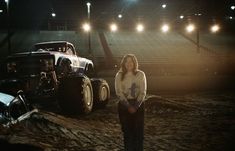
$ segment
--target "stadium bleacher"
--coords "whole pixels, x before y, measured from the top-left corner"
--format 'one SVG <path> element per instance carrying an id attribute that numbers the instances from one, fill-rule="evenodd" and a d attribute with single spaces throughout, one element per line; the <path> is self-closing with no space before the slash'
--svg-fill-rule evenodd
<path id="1" fill-rule="evenodd" d="M 196 46 L 192 43 L 180 35 L 176 33 L 169 33 L 165 34 L 160 32 L 146 32 L 142 33 L 128 32 L 122 32 L 114 33 L 106 32 L 105 35 L 107 39 L 110 48 L 115 56 L 118 57 L 125 55 L 123 54 L 131 53 L 136 54 L 137 58 L 142 62 L 150 63 L 167 63 L 171 62 L 172 63 L 177 62 L 179 57 L 190 58 L 189 61 L 192 60 L 192 57 L 196 59 L 198 55 L 196 51 Z"/>
<path id="2" fill-rule="evenodd" d="M 226 33 L 215 33 L 201 32 L 199 35 L 199 43 L 202 47 L 215 52 L 216 53 L 220 55 L 224 55 L 228 53 L 233 53 L 234 48 L 235 44 L 235 40 L 233 35 Z M 191 40 L 196 43 L 196 37 L 195 33 L 189 34 L 184 33 L 184 37 L 185 35 L 186 39 Z"/>
<path id="3" fill-rule="evenodd" d="M 172 32 L 165 34 L 156 31 L 139 33 L 128 31 L 122 31 L 115 33 L 104 31 L 93 31 L 91 34 L 91 51 L 93 55 L 90 59 L 92 58 L 98 70 L 99 77 L 106 77 L 106 79 L 110 84 L 113 91 L 114 76 L 119 67 L 122 56 L 128 53 L 132 53 L 136 55 L 139 61 L 140 69 L 145 72 L 150 82 L 148 86 L 150 91 L 156 89 L 155 83 L 158 83 L 158 90 L 163 89 L 168 90 L 172 89 L 176 90 L 181 89 L 188 89 L 182 85 L 180 89 L 178 85 L 182 83 L 194 83 L 196 88 L 200 87 L 205 89 L 205 86 L 213 88 L 217 85 L 220 87 L 222 82 L 226 84 L 227 76 L 233 76 L 235 73 L 233 67 L 235 63 L 233 55 L 226 55 L 234 45 L 232 38 L 228 36 L 218 36 L 213 38 L 209 35 L 202 35 L 201 40 L 201 48 L 200 53 L 197 52 L 197 48 L 192 35 L 188 37 L 176 32 Z M 18 32 L 14 32 L 11 36 L 11 52 L 21 52 L 30 50 L 33 44 L 39 42 L 57 40 L 65 40 L 73 43 L 79 52 L 78 55 L 90 58 L 88 51 L 88 37 L 87 33 L 74 31 L 20 31 Z M 0 33 L 0 44 L 1 60 L 8 55 L 8 46 L 6 38 L 6 33 Z M 211 53 L 218 50 L 224 53 Z"/>
<path id="4" fill-rule="evenodd" d="M 185 35 L 188 36 L 188 38 L 184 36 L 176 32 L 162 33 L 158 31 L 146 31 L 142 33 L 138 33 L 133 31 L 120 31 L 116 33 L 108 32 L 107 31 L 103 32 L 93 31 L 91 34 L 91 50 L 93 55 L 97 60 L 101 60 L 107 64 L 105 61 L 113 57 L 116 63 L 120 62 L 121 57 L 125 54 L 132 53 L 136 55 L 138 59 L 141 64 L 186 64 L 209 63 L 218 60 L 218 58 L 214 56 L 207 55 L 203 56 L 204 53 L 197 53 L 197 47 L 189 38 L 191 38 L 191 40 L 195 40 L 193 35 Z M 88 56 L 88 37 L 87 33 L 74 31 L 19 31 L 14 33 L 11 37 L 11 53 L 18 52 L 29 51 L 33 44 L 38 42 L 58 40 L 65 40 L 73 43 L 79 52 L 79 55 L 84 56 Z M 216 51 L 220 49 L 225 52 L 230 49 L 234 45 L 232 37 L 220 36 L 213 37 L 207 34 L 202 34 L 201 39 L 201 45 L 206 46 L 200 51 L 204 51 L 203 49 L 209 48 Z M 3 39 L 6 38 L 6 33 L 0 33 L 0 39 L 2 44 L 0 49 L 1 49 L 2 56 L 7 54 L 7 41 Z"/>

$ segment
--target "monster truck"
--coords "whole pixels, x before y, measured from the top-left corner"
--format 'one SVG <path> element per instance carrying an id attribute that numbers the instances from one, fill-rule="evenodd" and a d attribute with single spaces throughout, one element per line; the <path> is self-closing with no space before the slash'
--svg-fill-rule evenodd
<path id="1" fill-rule="evenodd" d="M 49 99 L 45 98 L 55 98 L 63 111 L 74 113 L 87 113 L 91 112 L 94 106 L 105 107 L 109 100 L 110 94 L 110 89 L 106 80 L 95 77 L 97 76 L 93 62 L 89 59 L 78 56 L 74 46 L 72 43 L 65 41 L 50 41 L 48 42 L 43 42 L 35 44 L 32 51 L 28 52 L 18 53 L 8 56 L 1 66 L 1 71 L 0 92 L 4 92 L 10 94 L 15 94 L 17 91 L 22 90 L 27 98 L 33 102 L 38 102 Z"/>

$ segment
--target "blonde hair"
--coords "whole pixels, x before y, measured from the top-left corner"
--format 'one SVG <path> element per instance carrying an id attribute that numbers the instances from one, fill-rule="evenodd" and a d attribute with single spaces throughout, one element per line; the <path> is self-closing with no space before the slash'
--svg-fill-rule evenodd
<path id="1" fill-rule="evenodd" d="M 120 70 L 122 73 L 121 80 L 123 80 L 127 72 L 127 70 L 125 66 L 126 61 L 127 63 L 127 58 L 131 58 L 132 62 L 134 63 L 134 67 L 132 72 L 134 73 L 132 74 L 136 74 L 138 69 L 138 62 L 136 56 L 133 54 L 127 54 L 122 58 Z"/>

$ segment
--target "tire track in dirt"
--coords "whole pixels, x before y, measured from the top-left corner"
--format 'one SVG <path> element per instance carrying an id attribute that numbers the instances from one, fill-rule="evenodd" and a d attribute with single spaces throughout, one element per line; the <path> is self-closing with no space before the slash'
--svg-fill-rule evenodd
<path id="1" fill-rule="evenodd" d="M 193 94 L 176 96 L 172 95 L 153 96 L 148 98 L 146 102 L 145 133 L 145 138 L 144 143 L 145 151 L 161 150 L 162 151 L 201 151 L 219 151 L 223 150 L 230 151 L 233 146 L 235 138 L 235 95 L 229 94 L 218 94 L 214 93 L 210 95 L 206 94 Z M 48 111 L 41 110 L 37 113 L 32 114 L 31 118 L 25 120 L 7 129 L 0 129 L 0 139 L 4 139 L 11 143 L 15 143 L 28 144 L 48 150 L 67 150 L 100 151 L 114 150 L 118 151 L 123 149 L 123 143 L 121 130 L 117 114 L 117 110 L 116 98 L 113 98 L 105 109 L 93 111 L 91 114 L 83 116 L 70 116 Z"/>

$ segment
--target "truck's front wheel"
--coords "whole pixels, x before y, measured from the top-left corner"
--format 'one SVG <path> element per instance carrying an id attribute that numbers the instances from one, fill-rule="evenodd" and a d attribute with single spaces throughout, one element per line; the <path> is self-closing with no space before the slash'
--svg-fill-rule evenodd
<path id="1" fill-rule="evenodd" d="M 58 90 L 58 101 L 61 108 L 64 111 L 71 114 L 77 114 L 79 113 L 86 114 L 92 111 L 93 105 L 93 91 L 90 79 L 88 77 L 84 76 L 72 76 L 74 77 L 69 77 L 63 78 L 60 82 L 60 84 Z"/>

